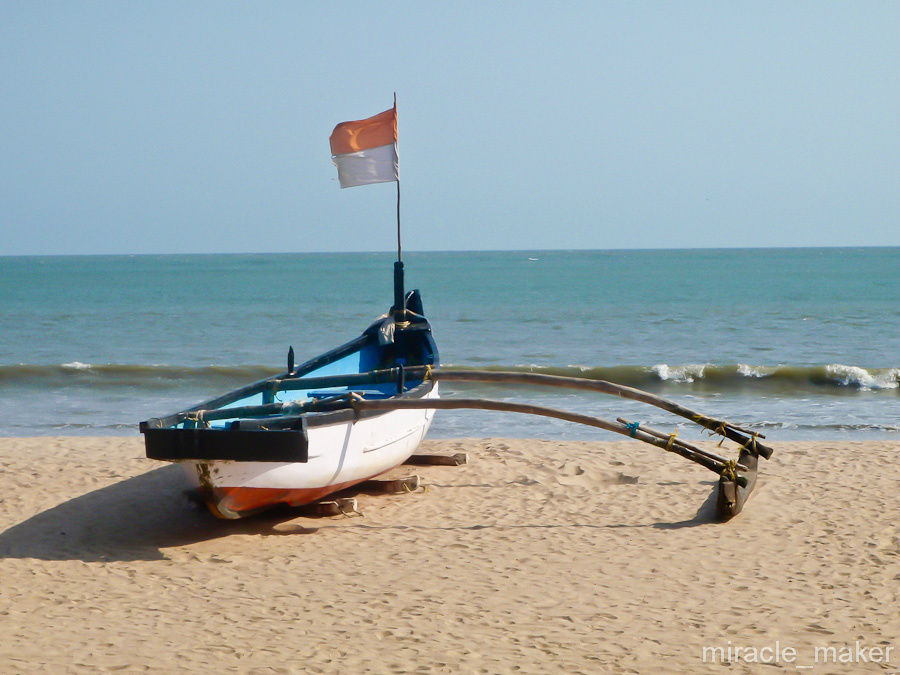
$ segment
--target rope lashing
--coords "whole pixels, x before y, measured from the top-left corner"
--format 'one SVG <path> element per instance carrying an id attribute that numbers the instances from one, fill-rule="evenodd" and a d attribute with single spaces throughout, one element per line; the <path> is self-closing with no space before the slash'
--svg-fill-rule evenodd
<path id="1" fill-rule="evenodd" d="M 188 421 L 192 421 L 199 425 L 203 428 L 209 428 L 209 422 L 204 417 L 204 412 L 203 410 L 191 413 L 188 413 L 185 419 Z"/>
<path id="2" fill-rule="evenodd" d="M 723 444 L 727 436 L 726 431 L 726 425 L 724 421 L 722 421 L 719 426 L 714 432 L 721 435 L 721 437 L 717 447 L 722 447 Z"/>
<path id="3" fill-rule="evenodd" d="M 734 460 L 730 460 L 725 463 L 722 469 L 721 476 L 727 480 L 734 482 L 738 481 L 737 480 L 737 464 Z"/>
<path id="4" fill-rule="evenodd" d="M 357 392 L 351 391 L 348 396 L 348 399 L 353 410 L 355 420 L 360 420 L 360 411 L 359 407 L 355 404 L 359 402 L 365 402 L 364 397 Z"/>
<path id="5" fill-rule="evenodd" d="M 727 437 L 727 431 L 728 429 L 727 422 L 723 421 L 719 421 L 717 426 L 713 425 L 717 420 L 710 420 L 710 422 L 703 425 L 710 435 L 719 435 L 722 437 L 718 443 L 718 447 L 721 447 Z"/>
<path id="6" fill-rule="evenodd" d="M 640 425 L 639 421 L 634 422 L 625 424 L 625 427 L 630 430 L 630 436 L 635 439 L 636 433 Z"/>
<path id="7" fill-rule="evenodd" d="M 757 438 L 759 433 L 754 431 L 752 436 L 742 447 L 746 449 L 753 454 L 756 455 L 758 454 L 757 445 Z"/>
<path id="8" fill-rule="evenodd" d="M 674 432 L 669 435 L 668 441 L 665 448 L 666 451 L 671 451 L 672 446 L 674 441 L 678 434 L 677 428 Z"/>

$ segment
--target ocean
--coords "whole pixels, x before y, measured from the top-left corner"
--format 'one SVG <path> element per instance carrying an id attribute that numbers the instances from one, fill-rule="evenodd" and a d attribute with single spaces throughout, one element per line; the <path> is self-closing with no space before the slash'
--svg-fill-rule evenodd
<path id="1" fill-rule="evenodd" d="M 429 252 L 405 252 L 407 288 L 420 288 L 444 365 L 516 369 L 612 380 L 653 391 L 698 410 L 761 431 L 770 441 L 825 438 L 864 439 L 900 438 L 900 248 Z M 138 421 L 174 411 L 284 369 L 289 345 L 293 345 L 299 363 L 357 335 L 392 303 L 392 255 L 387 253 L 343 254 L 163 255 L 42 257 L 0 257 L 0 435 L 136 435 Z M 666 413 L 602 395 L 492 386 L 443 384 L 444 395 L 474 395 L 550 405 L 609 418 L 624 415 L 667 430 L 678 427 L 686 437 L 699 434 Z M 430 437 L 610 438 L 597 430 L 548 419 L 478 411 L 438 411 Z"/>

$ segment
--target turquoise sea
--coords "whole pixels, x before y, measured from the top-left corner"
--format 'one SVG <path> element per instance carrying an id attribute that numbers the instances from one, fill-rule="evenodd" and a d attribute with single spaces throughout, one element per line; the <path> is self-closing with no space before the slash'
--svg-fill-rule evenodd
<path id="1" fill-rule="evenodd" d="M 615 380 L 657 392 L 705 412 L 739 422 L 765 433 L 770 440 L 836 437 L 848 439 L 897 438 L 900 427 L 900 248 L 542 251 L 405 253 L 407 288 L 420 287 L 444 365 L 513 368 Z M 136 434 L 138 420 L 174 411 L 284 368 L 288 346 L 293 345 L 299 362 L 355 336 L 392 303 L 392 254 L 349 254 L 164 255 L 0 258 L 0 435 L 73 434 Z M 495 413 L 440 411 L 432 429 L 432 436 L 506 436 L 583 439 L 604 437 L 594 430 L 548 420 Z M 663 413 L 599 395 L 476 385 L 445 388 L 443 392 L 537 402 L 612 418 L 624 414 L 667 429 L 680 421 Z"/>

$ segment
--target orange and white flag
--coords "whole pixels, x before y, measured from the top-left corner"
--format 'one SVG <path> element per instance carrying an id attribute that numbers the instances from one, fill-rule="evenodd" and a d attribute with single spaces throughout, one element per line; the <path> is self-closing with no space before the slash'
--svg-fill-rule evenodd
<path id="1" fill-rule="evenodd" d="M 396 104 L 393 108 L 363 120 L 343 122 L 336 126 L 330 137 L 332 160 L 337 168 L 341 188 L 398 180 L 397 123 Z"/>

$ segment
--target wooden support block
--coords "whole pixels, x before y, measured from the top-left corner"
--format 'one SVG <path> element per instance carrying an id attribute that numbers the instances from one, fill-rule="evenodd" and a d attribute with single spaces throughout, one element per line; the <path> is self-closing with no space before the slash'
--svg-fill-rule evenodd
<path id="1" fill-rule="evenodd" d="M 404 464 L 421 466 L 432 465 L 458 466 L 468 464 L 468 453 L 456 453 L 452 455 L 428 454 L 415 454 L 410 456 Z"/>
<path id="2" fill-rule="evenodd" d="M 344 515 L 358 513 L 356 498 L 335 498 L 337 499 L 317 502 L 302 507 L 303 512 L 311 516 L 322 517 Z"/>
<path id="3" fill-rule="evenodd" d="M 304 512 L 311 516 L 323 517 L 330 516 L 347 515 L 353 513 L 358 513 L 356 498 L 335 498 L 337 499 L 317 502 L 301 507 Z"/>
<path id="4" fill-rule="evenodd" d="M 414 492 L 419 486 L 420 479 L 417 474 L 400 479 L 390 480 L 370 480 L 362 482 L 357 486 L 363 491 L 383 493 L 393 493 Z"/>
<path id="5" fill-rule="evenodd" d="M 352 497 L 348 498 L 338 498 L 335 500 L 341 513 L 347 515 L 355 513 L 360 515 L 357 506 L 358 506 L 357 499 Z"/>
<path id="6" fill-rule="evenodd" d="M 304 509 L 309 511 L 310 515 L 319 516 L 333 516 L 340 515 L 341 511 L 337 501 L 331 500 L 329 501 L 324 501 L 311 504 Z"/>

